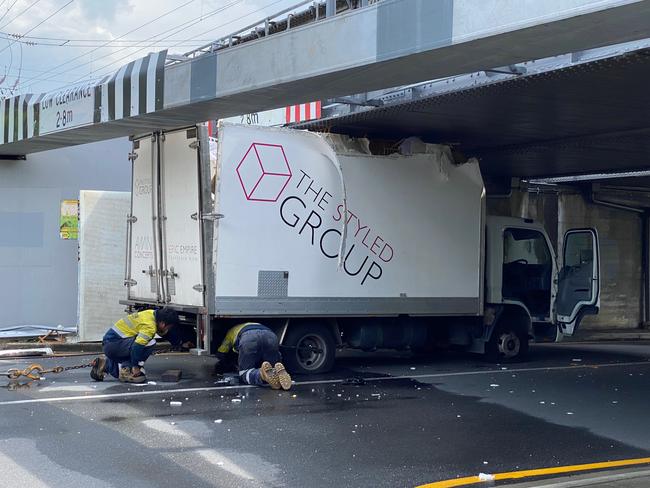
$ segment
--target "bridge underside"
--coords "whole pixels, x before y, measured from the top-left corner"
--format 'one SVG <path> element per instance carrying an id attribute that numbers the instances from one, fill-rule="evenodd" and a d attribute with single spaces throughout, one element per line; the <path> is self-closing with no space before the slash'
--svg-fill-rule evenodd
<path id="1" fill-rule="evenodd" d="M 523 75 L 506 80 L 458 90 L 405 103 L 400 103 L 348 115 L 293 125 L 297 128 L 337 132 L 366 137 L 392 140 L 416 135 L 430 142 L 457 144 L 465 154 L 480 156 L 484 173 L 490 175 L 531 177 L 643 169 L 650 158 L 650 92 L 647 87 L 650 74 L 650 50 L 642 49 L 606 59 L 532 75 Z"/>

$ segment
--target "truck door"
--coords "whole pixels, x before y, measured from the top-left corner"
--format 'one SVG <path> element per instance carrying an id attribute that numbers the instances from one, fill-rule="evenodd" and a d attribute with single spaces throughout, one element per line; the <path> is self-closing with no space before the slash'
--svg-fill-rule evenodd
<path id="1" fill-rule="evenodd" d="M 133 140 L 133 150 L 129 156 L 132 162 L 132 184 L 131 213 L 128 217 L 127 232 L 127 258 L 125 278 L 128 299 L 133 301 L 160 302 L 161 298 L 161 288 L 159 268 L 159 234 L 156 217 L 157 213 L 157 186 L 155 182 L 158 169 L 156 140 L 149 135 Z"/>
<path id="2" fill-rule="evenodd" d="M 203 262 L 203 223 L 206 217 L 202 211 L 200 146 L 197 127 L 166 132 L 160 134 L 160 192 L 162 252 L 162 280 L 165 302 L 179 305 L 203 307 L 205 303 L 204 296 L 205 286 Z"/>
<path id="3" fill-rule="evenodd" d="M 595 229 L 572 229 L 565 233 L 564 239 L 562 267 L 558 275 L 558 292 L 556 300 L 556 311 L 557 321 L 561 332 L 566 335 L 572 335 L 585 314 L 597 314 L 600 306 L 599 253 L 598 237 Z"/>

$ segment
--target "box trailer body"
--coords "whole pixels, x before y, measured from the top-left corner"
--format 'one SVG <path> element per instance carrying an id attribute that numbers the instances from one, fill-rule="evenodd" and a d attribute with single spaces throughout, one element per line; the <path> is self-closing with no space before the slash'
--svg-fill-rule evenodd
<path id="1" fill-rule="evenodd" d="M 508 359 L 522 355 L 535 331 L 556 340 L 576 326 L 583 314 L 598 311 L 597 235 L 592 229 L 577 231 L 568 241 L 577 264 L 563 273 L 579 283 L 570 289 L 555 281 L 560 271 L 544 228 L 526 219 L 486 218 L 484 185 L 477 160 L 456 164 L 448 147 L 422 144 L 419 153 L 371 155 L 366 141 L 293 130 L 221 124 L 218 130 L 216 161 L 211 175 L 209 141 L 204 126 L 134 137 L 132 207 L 128 220 L 127 264 L 124 276 L 129 294 L 124 302 L 134 308 L 167 305 L 197 318 L 199 336 L 205 348 L 231 320 L 252 319 L 271 324 L 279 335 L 293 370 L 317 372 L 331 367 L 336 346 L 347 346 L 370 350 L 383 347 L 419 349 L 442 341 Z M 565 304 L 558 308 L 558 296 Z"/>

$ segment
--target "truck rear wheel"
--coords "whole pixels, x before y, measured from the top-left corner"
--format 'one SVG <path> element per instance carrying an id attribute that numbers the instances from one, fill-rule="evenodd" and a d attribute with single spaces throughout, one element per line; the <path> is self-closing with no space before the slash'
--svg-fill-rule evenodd
<path id="1" fill-rule="evenodd" d="M 505 322 L 497 323 L 497 325 L 485 347 L 485 357 L 487 361 L 496 363 L 503 362 L 514 362 L 523 360 L 527 356 L 529 348 L 529 341 L 527 332 L 522 327 Z"/>
<path id="2" fill-rule="evenodd" d="M 283 343 L 282 354 L 286 365 L 290 372 L 298 374 L 314 374 L 323 373 L 331 370 L 334 364 L 336 347 L 334 338 L 330 329 L 323 324 L 315 323 L 306 323 L 302 324 L 290 325 Z"/>

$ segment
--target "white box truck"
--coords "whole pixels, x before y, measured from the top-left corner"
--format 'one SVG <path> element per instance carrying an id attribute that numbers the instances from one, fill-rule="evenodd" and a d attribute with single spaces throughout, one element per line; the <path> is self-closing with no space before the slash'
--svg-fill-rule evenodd
<path id="1" fill-rule="evenodd" d="M 368 350 L 383 348 L 422 350 L 439 343 L 461 346 L 502 362 L 525 356 L 530 338 L 543 336 L 555 340 L 573 332 L 585 314 L 599 311 L 598 237 L 594 229 L 570 230 L 564 238 L 563 265 L 560 270 L 549 237 L 541 225 L 526 219 L 486 217 L 485 190 L 478 163 L 473 159 L 457 165 L 448 147 L 421 144 L 409 154 L 372 155 L 367 141 L 293 130 L 221 124 L 218 129 L 216 160 L 211 176 L 209 142 L 206 127 L 198 126 L 134 138 L 131 158 L 133 165 L 132 209 L 128 219 L 126 273 L 127 299 L 121 302 L 133 308 L 168 305 L 175 307 L 187 317 L 196 318 L 201 346 L 209 349 L 215 337 L 234 321 L 257 320 L 274 327 L 282 343 L 285 360 L 294 372 L 315 373 L 331 369 L 337 348 L 346 347 Z"/>

